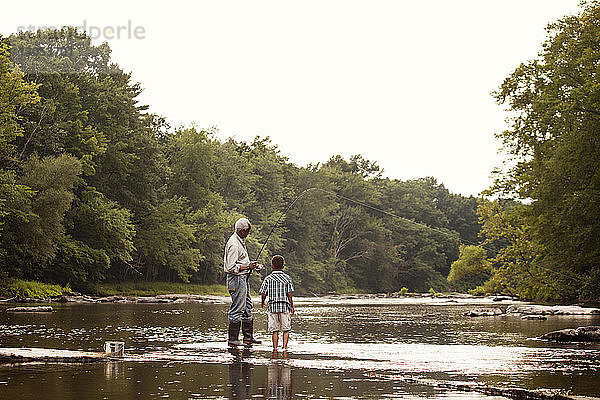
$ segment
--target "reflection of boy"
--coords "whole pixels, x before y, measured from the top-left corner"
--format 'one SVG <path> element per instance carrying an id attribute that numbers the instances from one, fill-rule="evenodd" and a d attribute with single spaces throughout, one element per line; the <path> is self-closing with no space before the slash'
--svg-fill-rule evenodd
<path id="1" fill-rule="evenodd" d="M 259 292 L 262 296 L 262 307 L 266 309 L 265 300 L 267 296 L 269 298 L 268 305 L 268 330 L 272 335 L 273 348 L 277 348 L 278 344 L 278 332 L 283 331 L 283 349 L 287 349 L 289 337 L 289 332 L 291 329 L 291 316 L 294 312 L 292 293 L 294 290 L 291 278 L 283 272 L 285 261 L 282 256 L 277 255 L 272 258 L 271 266 L 273 271 L 265 278 L 262 284 Z"/>
<path id="2" fill-rule="evenodd" d="M 268 399 L 292 399 L 292 391 L 291 368 L 289 364 L 276 361 L 269 363 L 268 370 L 268 375 L 267 379 L 268 385 Z M 273 358 L 277 358 L 276 351 L 275 349 Z"/>

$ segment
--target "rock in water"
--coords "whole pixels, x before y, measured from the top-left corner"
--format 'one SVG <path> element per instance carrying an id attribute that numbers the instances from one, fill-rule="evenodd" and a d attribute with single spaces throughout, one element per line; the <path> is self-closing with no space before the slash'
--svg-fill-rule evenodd
<path id="1" fill-rule="evenodd" d="M 589 308 L 577 306 L 557 306 L 535 305 L 512 305 L 507 308 L 507 314 L 541 315 L 591 315 L 600 314 L 600 309 L 594 308 Z"/>
<path id="2" fill-rule="evenodd" d="M 95 361 L 107 361 L 108 359 L 104 353 L 87 352 L 55 349 L 35 348 L 0 348 L 0 362 L 7 363 L 51 362 L 68 363 L 79 363 Z"/>
<path id="3" fill-rule="evenodd" d="M 504 314 L 504 312 L 499 308 L 486 308 L 482 309 L 475 309 L 464 313 L 463 315 L 471 317 L 488 316 L 496 316 Z"/>
<path id="4" fill-rule="evenodd" d="M 547 317 L 543 315 L 524 315 L 520 318 L 523 320 L 547 320 Z"/>
<path id="5" fill-rule="evenodd" d="M 600 341 L 600 326 L 588 326 L 586 327 L 580 327 L 573 329 L 566 329 L 550 332 L 541 336 L 540 339 L 551 340 L 555 341 L 568 342 L 593 341 Z"/>
<path id="6" fill-rule="evenodd" d="M 50 306 L 39 306 L 35 307 L 19 307 L 9 308 L 5 311 L 10 312 L 53 312 L 53 308 Z"/>

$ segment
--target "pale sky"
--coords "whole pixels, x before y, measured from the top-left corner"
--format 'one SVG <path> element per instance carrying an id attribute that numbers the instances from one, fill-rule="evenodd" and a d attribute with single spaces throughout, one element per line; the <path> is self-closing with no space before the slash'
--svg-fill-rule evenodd
<path id="1" fill-rule="evenodd" d="M 200 128 L 219 127 L 219 137 L 251 140 L 255 135 L 270 136 L 288 158 L 299 165 L 325 161 L 335 153 L 347 157 L 358 153 L 379 163 L 388 177 L 403 179 L 434 176 L 455 194 L 475 195 L 490 185 L 490 171 L 501 163 L 494 134 L 504 129 L 506 113 L 489 95 L 516 66 L 536 55 L 545 37 L 546 23 L 578 10 L 578 0 L 456 0 L 405 1 L 401 0 L 210 1 L 8 1 L 0 18 L 0 33 L 7 35 L 21 27 L 74 25 L 106 30 L 107 35 L 93 40 L 96 45 L 106 40 L 113 50 L 113 59 L 144 87 L 141 102 L 176 126 L 194 123 Z M 122 25 L 120 38 L 105 37 Z"/>

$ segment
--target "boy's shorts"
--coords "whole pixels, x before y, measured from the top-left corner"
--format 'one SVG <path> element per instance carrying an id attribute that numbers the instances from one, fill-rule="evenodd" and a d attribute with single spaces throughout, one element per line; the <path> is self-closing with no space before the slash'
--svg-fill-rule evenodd
<path id="1" fill-rule="evenodd" d="M 291 316 L 290 312 L 284 312 L 274 313 L 268 312 L 268 330 L 270 334 L 277 331 L 281 331 L 286 332 L 291 330 Z"/>

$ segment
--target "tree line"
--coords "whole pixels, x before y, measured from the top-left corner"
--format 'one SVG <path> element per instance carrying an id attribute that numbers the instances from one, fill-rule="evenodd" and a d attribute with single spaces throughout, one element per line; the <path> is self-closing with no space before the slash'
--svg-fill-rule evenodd
<path id="1" fill-rule="evenodd" d="M 2 38 L 0 88 L 2 95 L 1 190 L 2 240 L 1 269 L 6 276 L 70 284 L 78 289 L 103 280 L 155 280 L 212 283 L 221 281 L 223 247 L 237 217 L 247 216 L 256 228 L 249 238 L 250 253 L 254 255 L 287 205 L 307 188 L 316 187 L 398 214 L 406 219 L 390 218 L 323 192 L 306 194 L 285 216 L 267 244 L 262 262 L 275 253 L 283 254 L 300 291 L 318 293 L 349 290 L 395 291 L 405 286 L 412 290 L 444 289 L 451 262 L 457 258 L 459 237 L 475 242 L 480 228 L 476 216 L 477 199 L 453 194 L 433 178 L 404 181 L 383 178 L 380 166 L 358 155 L 346 160 L 338 155 L 323 163 L 301 167 L 291 163 L 269 139 L 257 137 L 250 142 L 217 139 L 216 131 L 189 127 L 173 128 L 136 101 L 142 88 L 111 60 L 108 44 L 93 46 L 88 36 L 72 28 L 21 33 Z"/>
<path id="2" fill-rule="evenodd" d="M 378 164 L 359 155 L 347 159 L 334 155 L 327 162 L 296 166 L 267 138 L 256 137 L 253 141 L 220 140 L 215 129 L 169 126 L 163 117 L 150 113 L 137 99 L 142 87 L 111 60 L 108 44 L 93 45 L 87 35 L 72 28 L 17 33 L 0 39 L 0 272 L 3 276 L 70 284 L 84 291 L 97 282 L 130 280 L 217 283 L 222 281 L 222 251 L 236 218 L 247 216 L 255 229 L 248 239 L 250 255 L 255 255 L 288 204 L 307 189 L 317 187 L 338 196 L 319 191 L 307 193 L 283 217 L 263 252 L 262 263 L 275 253 L 285 255 L 289 270 L 300 293 L 364 291 L 377 292 L 447 290 L 513 294 L 532 299 L 598 298 L 600 291 L 600 146 L 599 123 L 600 8 L 595 0 L 585 4 L 578 15 L 566 17 L 548 26 L 548 38 L 537 58 L 519 65 L 494 94 L 499 104 L 506 105 L 511 119 L 510 129 L 499 134 L 509 167 L 497 170 L 495 184 L 484 193 L 488 199 L 454 195 L 433 177 L 405 181 L 386 178 Z M 351 199 L 402 217 L 393 217 L 343 199 Z"/>

